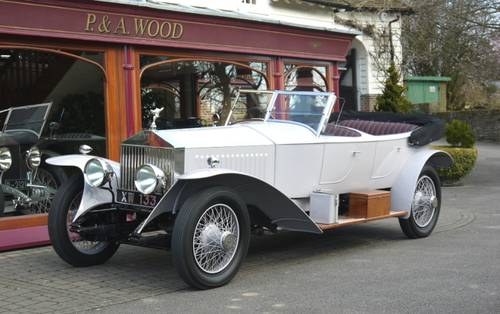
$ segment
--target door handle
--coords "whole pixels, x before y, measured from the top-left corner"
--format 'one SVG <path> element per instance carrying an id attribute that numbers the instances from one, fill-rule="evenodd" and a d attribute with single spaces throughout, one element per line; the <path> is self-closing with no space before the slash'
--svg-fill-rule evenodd
<path id="1" fill-rule="evenodd" d="M 352 155 L 355 156 L 362 153 L 360 152 L 362 151 L 352 151 Z"/>

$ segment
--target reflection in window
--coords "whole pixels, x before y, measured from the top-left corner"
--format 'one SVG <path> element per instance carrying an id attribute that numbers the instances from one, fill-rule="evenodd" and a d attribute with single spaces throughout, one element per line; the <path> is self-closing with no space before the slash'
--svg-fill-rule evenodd
<path id="1" fill-rule="evenodd" d="M 151 109 L 165 107 L 160 116 L 156 121 L 157 127 L 163 129 L 205 126 L 217 124 L 222 125 L 228 116 L 232 105 L 235 100 L 236 90 L 243 89 L 266 90 L 268 85 L 264 74 L 267 70 L 266 64 L 261 62 L 238 63 L 203 61 L 196 60 L 188 61 L 181 61 L 169 60 L 169 61 L 146 69 L 141 78 L 141 86 L 143 127 L 149 127 L 152 120 Z M 148 62 L 152 57 L 148 55 L 144 62 Z M 249 97 L 248 106 L 253 106 L 252 102 Z"/>
<path id="2" fill-rule="evenodd" d="M 285 89 L 293 91 L 318 91 L 322 92 L 327 91 L 326 70 L 326 66 L 306 66 L 287 63 L 285 66 Z"/>
<path id="3" fill-rule="evenodd" d="M 2 196 L 0 203 L 0 215 L 12 215 L 42 213 L 48 212 L 53 194 L 48 195 L 33 186 L 47 187 L 47 191 L 55 191 L 65 178 L 60 168 L 48 167 L 44 160 L 50 155 L 74 154 L 79 152 L 79 145 L 86 144 L 94 148 L 92 154 L 106 156 L 104 93 L 104 76 L 101 66 L 104 53 L 96 52 L 71 51 L 75 56 L 62 54 L 58 51 L 51 52 L 33 49 L 16 49 L 0 48 L 0 118 L 4 132 L 0 132 L 0 149 L 11 154 L 11 165 L 3 170 L 0 177 Z M 37 166 L 33 166 L 26 156 L 40 150 L 42 162 Z"/>
<path id="4" fill-rule="evenodd" d="M 105 134 L 103 76 L 102 70 L 94 64 L 68 56 L 50 52 L 24 49 L 8 49 L 2 48 L 0 52 L 0 110 L 15 107 L 43 103 L 52 102 L 52 108 L 45 126 L 39 146 L 60 154 L 73 153 L 78 153 L 78 147 L 82 144 L 91 145 L 94 149 L 93 154 L 106 156 Z M 70 51 L 70 53 L 83 57 L 91 61 L 101 64 L 103 59 L 103 52 Z"/>

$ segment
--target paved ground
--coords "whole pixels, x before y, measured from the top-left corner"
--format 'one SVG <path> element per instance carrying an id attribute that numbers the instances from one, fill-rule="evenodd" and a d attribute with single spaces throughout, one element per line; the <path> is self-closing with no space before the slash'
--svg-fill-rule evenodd
<path id="1" fill-rule="evenodd" d="M 69 312 L 142 313 L 165 312 L 171 313 L 244 312 L 330 313 L 335 312 L 358 313 L 496 313 L 500 312 L 500 145 L 481 144 L 478 164 L 474 172 L 462 187 L 444 188 L 442 213 L 437 228 L 430 238 L 409 241 L 403 236 L 395 219 L 338 229 L 321 236 L 287 233 L 253 239 L 250 252 L 238 275 L 228 286 L 208 291 L 196 291 L 187 287 L 176 275 L 169 252 L 124 246 L 118 252 L 106 265 L 88 268 L 72 268 L 61 261 L 49 247 L 0 254 L 0 313 L 27 312 Z"/>

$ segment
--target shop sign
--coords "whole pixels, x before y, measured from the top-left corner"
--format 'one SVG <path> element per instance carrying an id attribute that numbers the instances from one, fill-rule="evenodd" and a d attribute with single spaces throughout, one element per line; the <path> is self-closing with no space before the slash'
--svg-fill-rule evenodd
<path id="1" fill-rule="evenodd" d="M 149 38 L 154 39 L 181 39 L 183 35 L 184 29 L 183 25 L 177 22 L 173 22 L 166 20 L 138 17 L 105 15 L 93 13 L 87 13 L 83 31 L 88 32 L 102 34 L 108 34 Z"/>

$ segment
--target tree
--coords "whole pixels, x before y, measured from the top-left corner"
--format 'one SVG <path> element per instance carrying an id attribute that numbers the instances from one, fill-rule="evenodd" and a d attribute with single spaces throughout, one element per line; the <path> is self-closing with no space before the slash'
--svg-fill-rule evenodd
<path id="1" fill-rule="evenodd" d="M 494 49 L 494 42 L 499 40 L 498 33 L 500 26 L 500 2 L 496 0 L 415 0 L 410 2 L 415 13 L 404 18 L 402 38 L 404 57 L 403 64 L 405 73 L 410 75 L 431 76 L 448 76 L 452 79 L 448 86 L 448 102 L 450 109 L 461 109 L 466 105 L 473 105 L 478 102 L 477 92 L 472 95 L 471 91 L 478 91 L 486 96 L 490 81 L 500 78 L 500 62 L 499 51 Z"/>
<path id="2" fill-rule="evenodd" d="M 387 77 L 384 88 L 383 93 L 377 97 L 377 103 L 375 109 L 377 111 L 402 112 L 406 112 L 410 111 L 412 106 L 408 99 L 404 95 L 405 91 L 405 87 L 400 84 L 400 75 L 393 61 L 390 65 L 387 71 Z"/>

